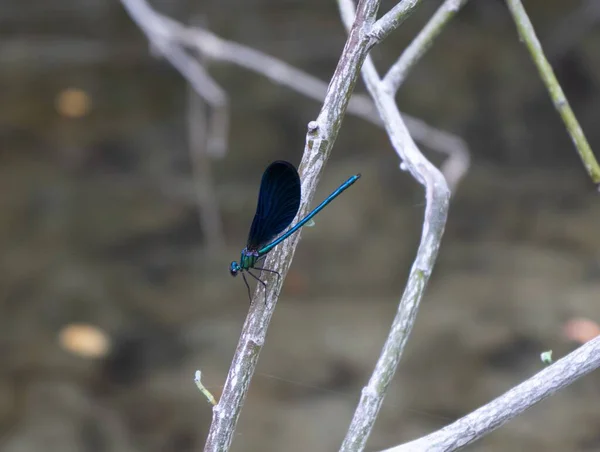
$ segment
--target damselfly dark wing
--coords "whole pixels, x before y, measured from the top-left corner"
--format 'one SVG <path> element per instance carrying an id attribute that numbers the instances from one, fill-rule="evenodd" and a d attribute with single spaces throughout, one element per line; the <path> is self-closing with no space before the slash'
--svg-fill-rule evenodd
<path id="1" fill-rule="evenodd" d="M 267 167 L 262 177 L 257 207 L 246 245 L 249 250 L 257 250 L 269 242 L 289 226 L 298 212 L 301 196 L 300 178 L 296 169 L 291 163 L 284 161 L 275 161 Z"/>

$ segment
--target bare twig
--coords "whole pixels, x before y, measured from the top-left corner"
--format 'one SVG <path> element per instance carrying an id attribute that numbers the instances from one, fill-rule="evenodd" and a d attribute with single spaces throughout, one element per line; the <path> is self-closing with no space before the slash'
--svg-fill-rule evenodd
<path id="1" fill-rule="evenodd" d="M 346 452 L 362 451 L 372 430 L 388 387 L 394 375 L 416 318 L 417 311 L 435 263 L 445 227 L 449 205 L 450 191 L 441 172 L 425 158 L 413 141 L 402 119 L 394 100 L 394 94 L 387 92 L 370 57 L 366 58 L 362 71 L 362 76 L 382 118 L 391 141 L 402 162 L 402 167 L 408 169 L 415 179 L 425 187 L 426 206 L 421 241 L 403 294 L 389 334 L 370 380 L 363 390 L 349 429 L 340 450 Z M 352 0 L 338 0 L 343 23 L 348 27 L 354 15 L 354 5 Z M 417 2 L 400 2 L 396 9 L 401 9 L 402 4 L 416 6 Z M 380 23 L 381 34 L 388 34 Z M 411 10 L 407 8 L 403 10 L 407 15 Z"/>
<path id="2" fill-rule="evenodd" d="M 217 252 L 223 248 L 225 241 L 222 222 L 214 186 L 212 168 L 210 159 L 211 149 L 214 156 L 215 151 L 225 152 L 227 133 L 227 126 L 224 130 L 217 125 L 215 133 L 214 117 L 217 110 L 211 109 L 213 114 L 209 116 L 213 121 L 212 123 L 207 117 L 207 105 L 192 87 L 188 83 L 188 140 L 193 181 L 195 188 L 195 193 L 199 216 L 199 222 L 205 235 L 206 248 L 212 252 Z M 214 139 L 218 136 L 223 140 L 219 144 L 209 142 Z M 199 17 L 194 19 L 197 23 L 203 19 Z M 222 132 L 225 136 L 220 136 Z"/>
<path id="3" fill-rule="evenodd" d="M 167 21 L 164 17 L 157 15 L 145 0 L 120 0 L 131 17 L 146 35 L 152 46 L 153 50 L 157 52 L 170 62 L 192 86 L 199 96 L 207 102 L 213 109 L 209 118 L 207 145 L 208 154 L 219 156 L 224 154 L 227 143 L 229 118 L 227 94 L 212 78 L 193 55 L 188 54 L 176 40 L 170 39 L 169 27 L 173 26 L 174 21 Z"/>
<path id="4" fill-rule="evenodd" d="M 384 452 L 419 451 L 450 451 L 459 449 L 475 441 L 542 400 L 600 366 L 600 336 L 569 355 L 508 392 L 494 401 L 441 430 L 425 437 L 390 449 Z M 507 0 L 515 18 L 522 38 L 528 46 L 544 80 L 549 88 L 554 102 L 561 115 L 568 106 L 549 65 L 545 59 L 523 8 L 518 0 Z M 383 372 L 384 377 L 377 379 L 377 369 L 368 385 L 363 391 L 361 402 L 365 400 L 365 408 L 360 412 L 360 403 L 353 421 L 357 420 L 359 437 L 364 435 L 371 421 L 374 410 L 369 405 L 376 405 L 382 386 L 381 381 L 388 381 L 390 377 Z M 594 164 L 595 160 L 572 113 L 569 108 L 570 116 L 563 117 L 576 145 L 581 137 Z M 369 86 L 370 93 L 377 90 L 377 73 L 368 59 L 363 66 L 363 76 L 372 80 L 373 87 Z M 596 173 L 591 170 L 591 164 L 585 164 L 593 180 Z M 573 136 L 572 125 L 577 127 L 580 137 Z M 361 450 L 360 445 L 356 447 L 351 442 L 349 450 Z M 410 330 L 410 326 L 400 333 L 405 337 Z M 341 4 L 351 3 L 351 0 L 340 0 Z M 395 89 L 388 89 L 387 93 L 395 93 Z M 371 392 L 371 402 L 367 393 Z"/>
<path id="5" fill-rule="evenodd" d="M 208 153 L 209 147 L 207 142 L 208 134 L 208 122 L 204 103 L 194 90 L 190 88 L 188 95 L 188 134 L 191 165 L 194 187 L 194 192 L 198 208 L 199 223 L 205 236 L 205 240 L 208 249 L 215 252 L 223 248 L 225 242 L 221 218 L 213 181 L 212 168 Z"/>
<path id="6" fill-rule="evenodd" d="M 327 83 L 288 64 L 267 54 L 237 43 L 225 40 L 204 29 L 184 30 L 177 28 L 174 34 L 178 39 L 190 46 L 194 46 L 204 55 L 214 60 L 230 62 L 265 76 L 275 83 L 285 86 L 315 100 L 322 101 L 327 91 Z M 448 170 L 447 176 L 450 184 L 454 189 L 464 174 L 463 169 L 469 166 L 469 152 L 467 144 L 460 137 L 432 127 L 421 120 L 406 114 L 402 114 L 412 135 L 418 141 L 435 151 L 446 154 L 449 158 L 441 170 Z M 347 112 L 382 127 L 383 125 L 372 100 L 367 96 L 359 94 L 353 94 L 347 108 Z"/>
<path id="7" fill-rule="evenodd" d="M 446 0 L 423 29 L 405 50 L 383 79 L 382 87 L 389 95 L 394 96 L 405 79 L 408 73 L 426 52 L 447 23 L 468 0 Z M 416 123 L 419 119 L 414 119 L 402 114 L 409 131 L 413 137 L 424 145 L 447 154 L 448 158 L 442 165 L 440 169 L 445 177 L 450 189 L 454 191 L 470 166 L 470 153 L 462 140 L 456 141 L 456 137 L 435 129 L 430 129 L 429 133 L 421 133 L 421 138 L 415 135 L 415 131 L 421 131 L 423 127 L 428 128 L 427 124 L 423 123 L 418 128 Z"/>
<path id="8" fill-rule="evenodd" d="M 473 442 L 496 429 L 526 410 L 587 374 L 600 367 L 600 335 L 535 375 L 486 405 L 442 429 L 436 432 L 414 441 L 389 449 L 383 452 L 414 452 L 418 451 L 445 452 L 457 450 Z"/>
<path id="9" fill-rule="evenodd" d="M 225 40 L 206 30 L 198 28 L 184 32 L 179 28 L 174 33 L 180 40 L 188 45 L 195 46 L 204 55 L 214 60 L 230 62 L 265 76 L 275 83 L 285 86 L 315 100 L 322 101 L 327 91 L 327 83 L 288 64 L 267 54 L 237 43 Z M 450 133 L 434 128 L 418 118 L 403 114 L 406 123 L 412 136 L 418 141 L 433 150 L 448 155 L 442 169 L 452 188 L 456 187 L 469 166 L 470 154 L 467 144 L 459 137 Z M 381 119 L 373 102 L 367 95 L 353 94 L 347 108 L 347 112 L 382 127 Z"/>
<path id="10" fill-rule="evenodd" d="M 401 114 L 405 124 L 412 136 L 412 132 L 418 127 L 423 131 L 420 142 L 425 146 L 445 154 L 449 157 L 441 164 L 440 169 L 446 180 L 450 189 L 453 193 L 457 190 L 458 185 L 467 172 L 470 166 L 470 153 L 466 144 L 462 139 L 458 137 L 438 129 L 436 129 L 417 119 L 411 119 Z"/>
<path id="11" fill-rule="evenodd" d="M 414 12 L 415 7 L 419 4 L 421 0 L 401 0 L 387 13 L 378 20 L 376 22 L 370 31 L 370 37 L 378 42 L 382 41 L 395 29 Z"/>
<path id="12" fill-rule="evenodd" d="M 195 373 L 194 381 L 196 385 L 200 391 L 205 397 L 210 404 L 214 406 L 217 404 L 216 400 L 210 391 L 202 384 L 201 379 L 201 371 L 197 370 Z"/>
<path id="13" fill-rule="evenodd" d="M 282 276 L 281 280 L 269 274 L 266 278 L 267 284 L 267 302 L 263 304 L 263 287 L 259 284 L 253 298 L 251 308 L 243 328 L 225 384 L 220 401 L 213 409 L 213 419 L 204 451 L 226 451 L 230 447 L 244 400 L 261 351 L 265 340 L 267 329 L 275 307 L 280 289 L 291 262 L 300 237 L 299 233 L 278 246 L 269 254 L 264 267 L 278 271 Z M 336 138 L 361 66 L 372 44 L 365 31 L 373 24 L 380 0 L 361 0 L 353 26 L 328 89 L 322 109 L 317 119 L 309 124 L 303 158 L 300 167 L 302 175 L 302 191 L 304 195 L 298 215 L 305 214 L 314 195 L 318 181 L 323 171 L 325 162 L 329 156 Z"/>
<path id="14" fill-rule="evenodd" d="M 435 39 L 445 26 L 466 3 L 469 0 L 445 0 L 427 24 L 417 36 L 404 51 L 396 62 L 390 69 L 383 79 L 383 83 L 390 94 L 395 94 L 411 69 L 416 64 L 430 47 Z"/>
<path id="15" fill-rule="evenodd" d="M 204 57 L 211 60 L 231 63 L 265 76 L 275 83 L 287 87 L 315 100 L 323 101 L 327 90 L 327 83 L 280 60 L 257 50 L 241 44 L 223 39 L 201 27 L 190 28 L 151 9 L 145 0 L 123 0 L 135 11 L 140 20 L 152 25 L 152 33 L 169 42 L 177 43 L 195 49 Z M 468 167 L 469 157 L 468 146 L 460 137 L 435 128 L 416 118 L 403 114 L 406 123 L 414 139 L 435 151 L 448 155 L 448 159 L 442 168 L 452 188 L 455 188 L 464 173 L 461 169 Z M 361 94 L 353 94 L 347 108 L 347 112 L 381 127 L 383 126 L 377 110 L 369 97 Z M 212 104 L 214 119 L 219 120 L 221 110 L 218 104 Z M 222 132 L 210 135 L 220 137 L 225 127 L 209 127 L 209 132 Z"/>
<path id="16" fill-rule="evenodd" d="M 546 58 L 527 14 L 520 0 L 506 0 L 516 25 L 520 37 L 525 43 L 544 83 L 549 92 L 551 98 L 556 109 L 559 113 L 567 129 L 585 167 L 593 183 L 600 184 L 600 168 L 580 126 L 549 63 Z"/>
<path id="17" fill-rule="evenodd" d="M 393 100 L 393 96 L 386 93 L 371 61 L 367 61 L 362 73 L 393 144 L 403 162 L 403 166 L 425 187 L 427 205 L 422 239 L 397 316 L 394 320 L 390 337 L 385 345 L 371 381 L 365 389 L 342 450 L 359 450 L 364 446 L 383 400 L 383 396 L 396 368 L 416 315 L 418 305 L 434 264 L 446 221 L 450 192 L 443 176 L 419 151 L 410 136 Z M 390 33 L 419 2 L 414 0 L 405 0 L 376 23 L 375 19 L 379 0 L 361 0 L 355 18 L 353 10 L 349 22 L 354 21 L 345 47 L 331 82 L 326 92 L 323 107 L 317 119 L 309 123 L 304 154 L 301 165 L 303 199 L 299 215 L 305 214 L 339 130 L 344 113 L 351 103 L 350 97 L 358 76 L 358 72 L 370 48 Z M 262 303 L 264 288 L 258 286 L 236 350 L 220 401 L 213 411 L 213 420 L 205 448 L 206 451 L 229 450 L 239 415 L 266 336 L 266 331 L 274 309 L 283 279 L 278 280 L 268 275 L 267 303 Z M 179 49 L 184 56 L 190 57 L 177 46 L 169 47 L 167 43 L 183 42 L 189 47 L 194 42 L 201 53 L 210 57 L 211 51 L 197 43 L 223 44 L 204 36 L 204 40 L 198 39 L 199 30 L 192 31 L 169 19 L 152 12 L 144 0 L 121 0 L 127 4 L 135 6 L 138 14 L 142 11 L 148 20 L 146 32 L 162 53 Z M 273 250 L 269 255 L 265 266 L 286 275 L 299 239 L 298 234 Z M 298 75 L 280 61 L 274 66 L 281 71 L 269 72 L 270 76 L 281 80 L 280 74 Z M 448 136 L 428 130 L 427 135 L 432 147 L 438 142 L 447 140 Z M 373 119 L 372 102 L 358 101 L 364 115 Z M 322 90 L 322 82 L 313 78 L 312 89 Z M 170 56 L 170 60 L 177 68 L 186 66 L 174 64 L 179 61 Z M 181 72 L 188 78 L 191 74 L 189 70 Z M 148 17 L 149 11 L 153 13 L 153 17 Z"/>
<path id="18" fill-rule="evenodd" d="M 179 27 L 173 30 L 173 38 L 195 47 L 204 55 L 213 60 L 232 63 L 267 77 L 273 82 L 291 89 L 315 100 L 322 101 L 327 91 L 327 83 L 278 59 L 259 51 L 235 42 L 225 40 L 204 29 L 198 28 L 191 30 Z M 347 112 L 377 125 L 382 125 L 381 120 L 371 99 L 367 96 L 354 93 L 347 108 Z M 404 114 L 412 134 L 419 140 L 427 141 L 432 129 L 420 120 Z M 442 152 L 445 145 L 444 140 L 430 144 L 433 150 Z M 445 132 L 441 132 L 455 140 L 461 139 Z M 449 146 L 454 147 L 456 142 Z M 461 146 L 465 147 L 464 142 Z"/>

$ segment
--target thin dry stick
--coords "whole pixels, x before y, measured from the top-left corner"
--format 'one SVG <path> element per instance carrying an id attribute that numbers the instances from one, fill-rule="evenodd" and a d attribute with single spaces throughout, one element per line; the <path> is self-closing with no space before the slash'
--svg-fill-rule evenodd
<path id="1" fill-rule="evenodd" d="M 422 0 L 401 0 L 392 8 L 376 22 L 370 31 L 370 37 L 378 43 L 381 42 L 396 28 L 413 13 L 415 8 Z"/>
<path id="2" fill-rule="evenodd" d="M 269 55 L 243 45 L 223 39 L 204 29 L 198 28 L 184 32 L 179 28 L 173 33 L 189 45 L 195 45 L 200 53 L 214 60 L 230 62 L 265 76 L 275 83 L 285 86 L 315 100 L 322 101 L 327 91 L 327 83 L 288 64 Z M 470 155 L 468 147 L 463 139 L 451 133 L 434 128 L 418 118 L 403 113 L 405 122 L 415 140 L 435 151 L 442 153 L 448 156 L 441 169 L 453 189 L 457 187 L 465 173 L 470 163 Z M 347 108 L 347 112 L 382 127 L 381 119 L 372 101 L 368 96 L 354 93 Z"/>
<path id="3" fill-rule="evenodd" d="M 585 167 L 593 183 L 600 184 L 600 168 L 580 126 L 545 55 L 527 14 L 520 0 L 506 0 L 516 25 L 520 37 L 525 43 L 545 85 L 548 90 L 553 103 L 560 115 L 567 129 Z"/>
<path id="4" fill-rule="evenodd" d="M 187 52 L 176 40 L 170 39 L 170 24 L 162 17 L 158 16 L 145 0 L 121 0 L 124 7 L 135 22 L 146 35 L 151 44 L 153 50 L 162 56 L 173 65 L 190 84 L 200 97 L 212 107 L 208 122 L 207 135 L 207 152 L 212 155 L 223 156 L 227 144 L 228 128 L 229 124 L 228 101 L 226 93 L 207 72 L 195 57 Z"/>
<path id="5" fill-rule="evenodd" d="M 573 383 L 580 378 L 600 367 L 600 335 L 535 375 L 486 405 L 438 431 L 417 440 L 389 449 L 383 452 L 417 452 L 421 451 L 436 452 L 448 452 L 457 450 L 477 440 L 496 429 L 534 405 Z"/>
<path id="6" fill-rule="evenodd" d="M 211 60 L 231 63 L 265 76 L 275 83 L 287 87 L 315 100 L 323 101 L 327 91 L 327 83 L 280 60 L 257 50 L 222 38 L 201 27 L 189 28 L 178 22 L 153 10 L 145 0 L 121 0 L 127 5 L 129 10 L 135 12 L 134 20 L 141 21 L 152 25 L 150 35 L 156 35 L 169 42 L 176 43 L 195 49 L 204 57 Z M 469 152 L 467 144 L 458 136 L 432 127 L 419 119 L 403 114 L 406 123 L 413 137 L 419 142 L 435 151 L 445 154 L 449 157 L 442 165 L 442 169 L 452 188 L 456 187 L 469 166 Z M 347 112 L 382 127 L 381 119 L 371 99 L 367 95 L 353 94 L 347 108 Z M 209 128 L 209 133 L 217 138 L 223 137 L 228 127 L 221 127 L 220 119 L 227 119 L 225 106 L 212 103 L 212 118 L 216 124 Z M 209 137 L 209 154 L 222 155 L 211 149 L 224 149 L 225 137 L 212 146 Z M 388 22 L 395 18 L 387 14 Z"/>
<path id="7" fill-rule="evenodd" d="M 265 76 L 275 83 L 285 86 L 315 100 L 322 101 L 327 91 L 327 83 L 282 61 L 264 53 L 235 42 L 225 40 L 206 30 L 199 28 L 184 30 L 178 28 L 173 31 L 174 36 L 188 45 L 196 47 L 200 53 L 214 60 L 228 62 L 235 64 Z M 464 175 L 469 165 L 469 152 L 467 144 L 458 136 L 435 128 L 418 119 L 407 114 L 403 114 L 404 119 L 412 135 L 416 140 L 433 150 L 447 155 L 448 159 L 444 163 L 442 170 L 452 188 L 456 187 Z M 347 108 L 347 112 L 379 126 L 383 127 L 380 117 L 371 99 L 365 95 L 354 93 Z"/>
<path id="8" fill-rule="evenodd" d="M 389 94 L 394 96 L 410 71 L 432 45 L 435 39 L 447 24 L 468 0 L 446 0 L 439 8 L 419 34 L 403 52 L 400 57 L 391 67 L 382 82 L 382 88 Z M 460 181 L 466 173 L 470 165 L 470 155 L 467 148 L 458 143 L 452 146 L 446 144 L 452 141 L 452 136 L 440 136 L 441 132 L 432 131 L 425 135 L 427 139 L 419 139 L 415 132 L 420 130 L 414 125 L 415 120 L 402 113 L 404 121 L 415 140 L 435 150 L 448 153 L 448 159 L 442 164 L 440 168 L 450 188 L 454 192 Z M 436 136 L 439 136 L 441 146 L 435 145 Z"/>
<path id="9" fill-rule="evenodd" d="M 457 450 L 473 442 L 502 425 L 525 410 L 590 372 L 600 367 L 600 340 L 597 338 L 513 389 L 497 399 L 447 427 L 423 438 L 386 450 L 385 452 L 448 451 Z M 368 62 L 366 62 L 363 71 L 368 70 Z"/>
<path id="10" fill-rule="evenodd" d="M 341 123 L 341 119 L 348 105 L 349 94 L 355 84 L 358 70 L 369 49 L 396 27 L 417 2 L 406 1 L 400 4 L 374 24 L 374 19 L 378 2 L 366 0 L 359 5 L 357 17 L 327 94 L 322 111 L 317 120 L 309 124 L 305 152 L 301 167 L 303 175 L 303 193 L 308 194 L 300 210 L 301 215 L 305 213 L 323 168 L 324 161 L 329 155 Z M 426 187 L 427 199 L 446 199 L 435 212 L 435 203 L 429 202 L 426 211 L 426 228 L 432 228 L 433 234 L 425 231 L 417 259 L 413 268 L 409 285 L 403 299 L 413 308 L 406 311 L 407 316 L 394 323 L 395 327 L 404 328 L 403 322 L 413 323 L 416 312 L 416 303 L 421 295 L 433 264 L 445 222 L 449 192 L 442 175 L 417 151 L 391 99 L 392 111 L 387 105 L 378 105 L 379 110 L 392 112 L 386 125 L 392 141 L 407 167 Z M 253 303 L 241 337 L 220 403 L 215 410 L 206 450 L 228 450 L 247 389 L 265 338 L 266 331 L 281 285 L 272 278 L 267 278 L 269 283 L 268 304 Z M 281 245 L 270 254 L 266 265 L 285 274 L 290 264 L 299 234 L 291 240 Z M 163 36 L 168 35 L 165 22 L 161 22 L 154 29 L 155 33 Z M 262 288 L 258 287 L 254 297 L 262 300 Z M 130 3 L 144 0 L 122 0 Z"/>
<path id="11" fill-rule="evenodd" d="M 205 235 L 206 248 L 211 252 L 215 253 L 223 249 L 225 242 L 221 217 L 213 180 L 212 168 L 209 156 L 215 144 L 210 142 L 215 133 L 209 133 L 209 128 L 214 128 L 214 124 L 209 124 L 206 111 L 207 105 L 188 83 L 188 141 L 193 179 L 198 208 L 199 222 Z M 199 22 L 202 18 L 196 18 L 194 22 Z M 221 143 L 224 147 L 226 143 Z M 205 63 L 203 60 L 198 62 Z"/>
<path id="12" fill-rule="evenodd" d="M 222 249 L 225 242 L 221 217 L 213 182 L 211 162 L 208 154 L 207 131 L 208 127 L 205 106 L 202 100 L 190 86 L 188 94 L 188 131 L 191 165 L 198 211 L 199 222 L 206 239 L 207 248 L 212 252 L 216 252 Z"/>
<path id="13" fill-rule="evenodd" d="M 276 270 L 282 275 L 281 279 L 269 275 L 264 279 L 268 282 L 267 302 L 263 303 L 263 287 L 259 284 L 255 292 L 249 313 L 244 325 L 223 390 L 220 402 L 213 408 L 213 419 L 204 451 L 225 451 L 229 449 L 233 438 L 237 423 L 260 352 L 264 344 L 268 326 L 274 310 L 282 283 L 293 258 L 294 252 L 300 237 L 299 233 L 274 249 L 267 257 L 265 267 Z M 321 175 L 336 138 L 362 63 L 373 43 L 365 32 L 374 21 L 380 0 L 362 0 L 359 5 L 355 21 L 330 84 L 322 109 L 317 119 L 309 124 L 303 158 L 300 167 L 302 175 L 302 192 L 305 196 L 301 204 L 299 215 L 305 214 L 314 195 L 317 183 Z"/>
<path id="14" fill-rule="evenodd" d="M 413 141 L 401 117 L 392 93 L 387 92 L 369 56 L 363 65 L 362 76 L 382 118 L 391 141 L 402 162 L 402 167 L 408 169 L 415 179 L 425 187 L 426 205 L 420 245 L 388 336 L 369 382 L 363 389 L 360 400 L 347 433 L 340 450 L 346 452 L 358 452 L 363 450 L 374 425 L 388 388 L 396 371 L 416 318 L 420 301 L 422 298 L 437 257 L 446 222 L 449 206 L 450 190 L 441 172 L 424 157 Z M 354 15 L 354 5 L 352 0 L 338 0 L 343 21 L 347 28 Z M 409 9 L 397 7 L 396 10 L 403 10 L 406 15 L 410 13 Z M 405 2 L 415 7 L 417 2 Z M 394 16 L 393 21 L 398 22 L 401 18 Z"/>

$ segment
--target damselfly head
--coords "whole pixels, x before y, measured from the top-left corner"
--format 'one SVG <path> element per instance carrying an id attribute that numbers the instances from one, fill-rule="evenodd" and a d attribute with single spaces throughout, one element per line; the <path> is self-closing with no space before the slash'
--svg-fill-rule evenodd
<path id="1" fill-rule="evenodd" d="M 239 272 L 241 269 L 239 265 L 236 261 L 232 261 L 230 265 L 230 269 L 229 269 L 231 276 L 236 277 Z"/>

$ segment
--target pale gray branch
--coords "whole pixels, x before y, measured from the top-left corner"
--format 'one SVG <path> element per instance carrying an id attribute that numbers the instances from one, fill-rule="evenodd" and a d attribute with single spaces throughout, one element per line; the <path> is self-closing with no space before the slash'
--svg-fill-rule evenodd
<path id="1" fill-rule="evenodd" d="M 149 8 L 145 0 L 122 0 L 128 3 L 142 20 L 153 27 L 153 33 L 163 37 L 166 41 L 180 44 L 195 49 L 204 57 L 210 60 L 231 63 L 267 77 L 273 82 L 291 89 L 317 101 L 323 101 L 327 91 L 327 83 L 278 59 L 257 50 L 241 44 L 223 39 L 202 27 L 188 27 Z M 445 154 L 448 158 L 442 168 L 453 190 L 464 174 L 464 170 L 469 164 L 469 150 L 467 144 L 458 136 L 435 128 L 416 118 L 403 114 L 407 126 L 414 139 L 435 151 Z M 347 108 L 347 112 L 383 128 L 380 117 L 370 97 L 359 94 L 353 94 Z M 210 136 L 222 137 L 223 130 L 227 130 L 226 126 L 217 128 L 213 123 L 222 117 L 221 110 L 217 108 L 214 113 L 209 131 L 216 131 Z"/>
<path id="2" fill-rule="evenodd" d="M 538 70 L 540 77 L 545 84 L 555 108 L 561 117 L 586 170 L 594 183 L 600 185 L 600 166 L 574 113 L 550 64 L 546 58 L 544 52 L 521 0 L 505 0 L 515 23 L 520 38 L 527 48 Z"/>
<path id="3" fill-rule="evenodd" d="M 278 246 L 268 255 L 264 267 L 278 271 L 282 275 L 281 280 L 269 273 L 265 278 L 267 289 L 258 284 L 248 316 L 245 322 L 219 402 L 213 409 L 213 418 L 205 448 L 206 452 L 227 451 L 232 443 L 237 423 L 260 352 L 264 344 L 268 326 L 274 310 L 283 281 L 291 263 L 300 236 L 300 232 Z M 361 66 L 370 48 L 370 40 L 364 32 L 374 21 L 379 4 L 379 0 L 361 0 L 357 12 L 355 21 L 331 81 L 320 113 L 316 120 L 309 123 L 303 157 L 300 167 L 303 197 L 299 212 L 300 217 L 305 215 L 314 195 L 318 181 L 324 169 L 324 165 L 330 154 L 335 141 Z M 265 291 L 267 299 L 263 303 Z"/>
<path id="4" fill-rule="evenodd" d="M 227 96 L 223 89 L 210 77 L 193 56 L 185 52 L 181 46 L 175 40 L 169 39 L 169 25 L 148 4 L 145 0 L 120 0 L 131 17 L 146 35 L 152 46 L 182 74 L 194 88 L 200 96 L 212 105 L 226 104 Z"/>
<path id="5" fill-rule="evenodd" d="M 378 42 L 382 41 L 395 29 L 414 12 L 415 7 L 422 1 L 420 0 L 401 0 L 389 12 L 384 15 L 377 21 L 369 32 L 371 38 Z"/>
<path id="6" fill-rule="evenodd" d="M 402 118 L 412 137 L 415 130 L 421 131 L 421 139 L 416 141 L 420 141 L 421 144 L 439 152 L 447 154 L 447 159 L 441 164 L 440 169 L 446 180 L 451 191 L 455 194 L 458 185 L 467 172 L 470 166 L 470 153 L 468 147 L 462 138 L 439 129 L 434 128 L 423 121 L 415 118 L 409 118 L 401 113 Z M 385 90 L 384 86 L 381 90 Z"/>
<path id="7" fill-rule="evenodd" d="M 389 449 L 383 452 L 416 452 L 420 451 L 439 452 L 447 452 L 457 450 L 477 440 L 496 429 L 534 405 L 574 382 L 585 375 L 600 367 L 600 335 L 571 353 L 486 405 L 442 429 L 417 440 Z"/>
<path id="8" fill-rule="evenodd" d="M 234 42 L 224 40 L 205 30 L 197 28 L 188 31 L 179 37 L 189 45 L 196 46 L 201 53 L 214 60 L 230 62 L 265 76 L 275 83 L 285 86 L 315 100 L 322 101 L 327 91 L 327 83 L 288 64 L 267 54 Z M 449 156 L 442 169 L 449 182 L 450 186 L 454 189 L 462 178 L 469 165 L 470 153 L 467 145 L 462 138 L 450 133 L 433 127 L 419 119 L 403 113 L 406 124 L 412 136 L 419 142 L 435 151 Z M 367 95 L 353 94 L 347 108 L 347 112 L 382 127 L 381 119 L 373 102 Z"/>
<path id="9" fill-rule="evenodd" d="M 327 91 L 327 83 L 280 60 L 264 53 L 240 44 L 225 40 L 210 32 L 199 28 L 183 31 L 179 28 L 178 38 L 190 46 L 194 46 L 202 53 L 213 60 L 229 62 L 265 76 L 275 83 L 285 86 L 315 100 L 322 101 Z M 442 169 L 447 177 L 452 188 L 455 188 L 464 174 L 463 169 L 469 166 L 469 150 L 467 144 L 459 136 L 434 128 L 423 121 L 406 114 L 402 114 L 411 134 L 415 139 L 433 150 L 447 155 L 448 159 Z M 383 128 L 380 117 L 371 99 L 367 96 L 359 94 L 353 94 L 346 111 Z"/>
<path id="10" fill-rule="evenodd" d="M 434 266 L 442 239 L 448 213 L 450 193 L 447 183 L 440 171 L 425 158 L 413 141 L 403 121 L 394 99 L 394 95 L 387 92 L 376 70 L 371 58 L 367 57 L 363 65 L 362 72 L 363 79 L 377 107 L 393 146 L 400 158 L 403 168 L 407 169 L 415 179 L 425 187 L 425 195 L 426 205 L 420 245 L 388 336 L 369 382 L 363 389 L 360 400 L 347 433 L 340 450 L 346 452 L 358 452 L 363 450 L 374 425 L 388 388 L 396 371 L 416 318 L 418 308 Z M 354 5 L 352 0 L 338 0 L 343 23 L 348 27 L 354 14 Z M 408 5 L 414 8 L 418 2 L 404 0 L 393 10 L 403 10 L 406 15 L 411 11 Z"/>
<path id="11" fill-rule="evenodd" d="M 213 252 L 220 252 L 224 247 L 225 241 L 222 222 L 213 181 L 212 167 L 209 157 L 207 138 L 210 134 L 207 133 L 208 123 L 205 103 L 190 86 L 188 92 L 188 135 L 191 166 L 193 177 L 195 195 L 198 208 L 198 219 L 206 238 L 207 248 Z"/>
<path id="12" fill-rule="evenodd" d="M 146 35 L 151 44 L 152 48 L 173 65 L 190 84 L 200 97 L 212 107 L 209 117 L 207 131 L 208 135 L 207 142 L 207 152 L 212 155 L 222 156 L 226 150 L 229 122 L 229 114 L 227 94 L 207 72 L 194 55 L 189 54 L 177 40 L 172 39 L 172 29 L 178 26 L 177 22 L 169 20 L 155 12 L 145 0 L 121 0 L 124 7 L 135 22 Z M 182 25 L 178 28 L 186 29 Z"/>

